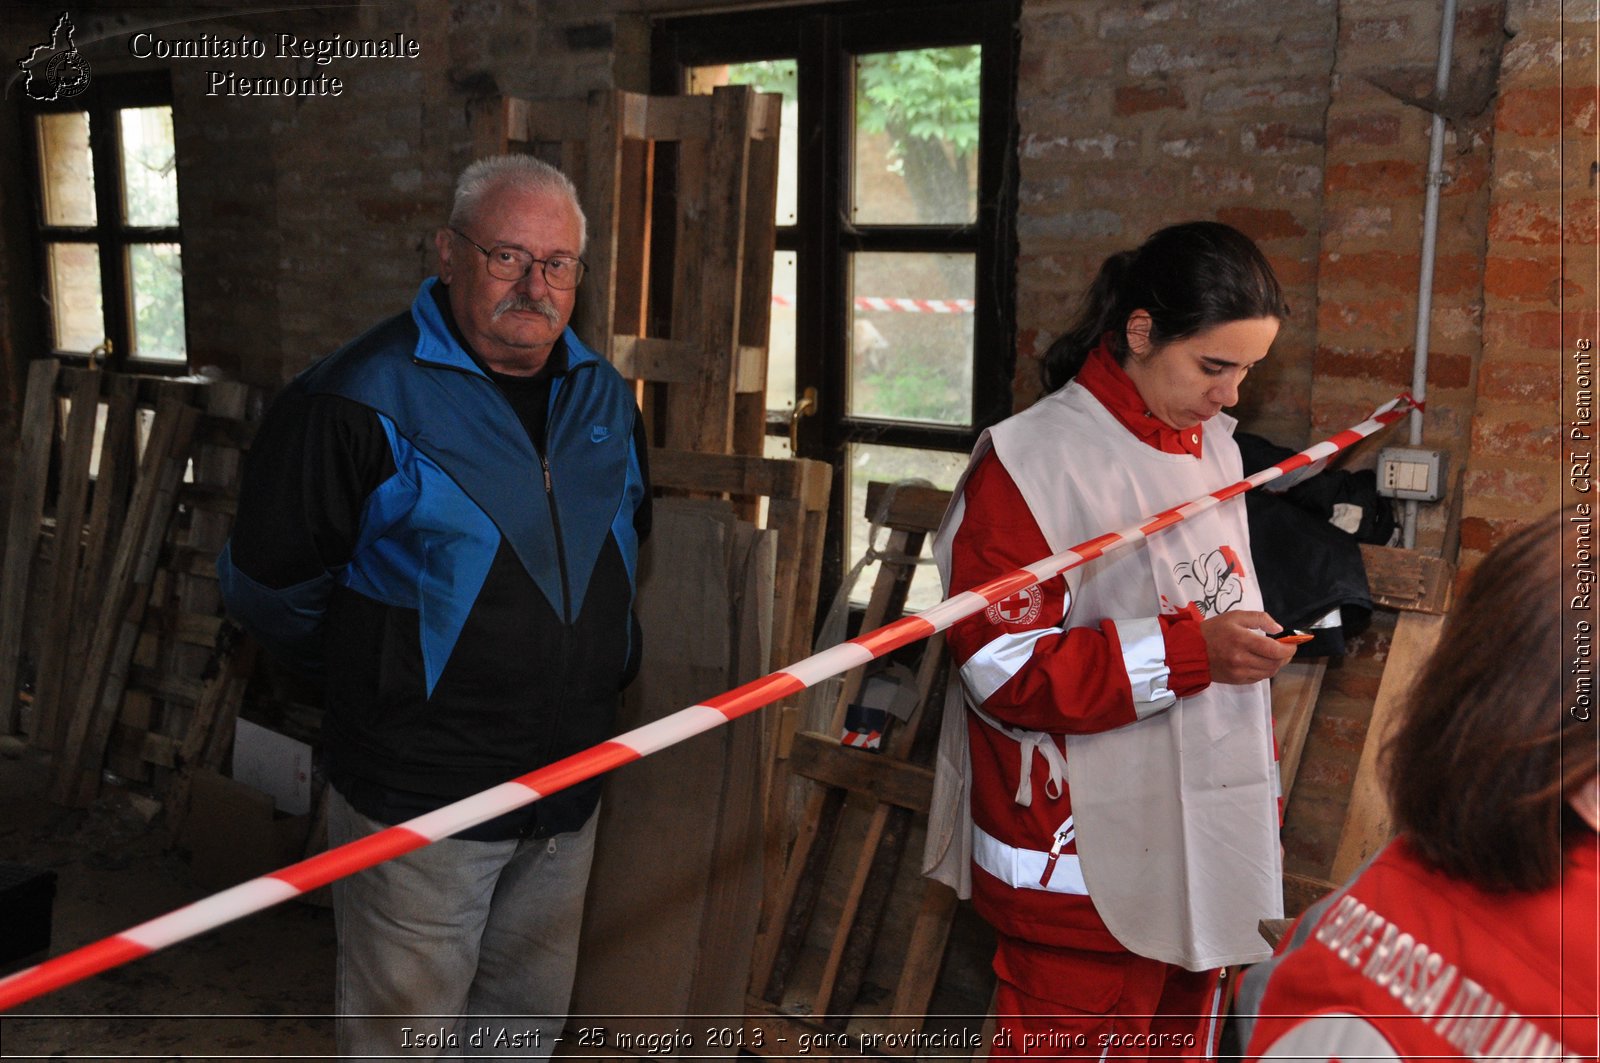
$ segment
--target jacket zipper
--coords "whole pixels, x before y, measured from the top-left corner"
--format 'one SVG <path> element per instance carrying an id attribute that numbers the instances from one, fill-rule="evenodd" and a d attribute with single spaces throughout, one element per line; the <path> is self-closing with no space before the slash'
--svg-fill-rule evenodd
<path id="1" fill-rule="evenodd" d="M 1055 871 L 1057 863 L 1067 842 L 1075 836 L 1072 817 L 1068 817 L 1055 832 L 1053 844 L 1048 855 L 1044 871 L 1040 879 L 1040 886 L 1047 887 Z"/>

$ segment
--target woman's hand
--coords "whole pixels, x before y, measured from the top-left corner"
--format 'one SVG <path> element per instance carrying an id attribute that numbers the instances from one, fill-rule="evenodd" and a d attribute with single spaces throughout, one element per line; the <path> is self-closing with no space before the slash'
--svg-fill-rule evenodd
<path id="1" fill-rule="evenodd" d="M 1212 683 L 1245 684 L 1270 678 L 1295 654 L 1295 647 L 1278 643 L 1263 631 L 1279 632 L 1282 628 L 1268 613 L 1257 611 L 1236 610 L 1223 613 L 1203 621 L 1199 627 L 1206 643 Z"/>

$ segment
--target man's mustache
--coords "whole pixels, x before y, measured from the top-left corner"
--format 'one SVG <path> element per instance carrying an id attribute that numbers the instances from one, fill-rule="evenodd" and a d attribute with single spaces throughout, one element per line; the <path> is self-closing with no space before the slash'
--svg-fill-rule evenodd
<path id="1" fill-rule="evenodd" d="M 504 298 L 495 308 L 492 317 L 496 320 L 507 313 L 518 311 L 529 311 L 538 313 L 545 317 L 552 327 L 559 325 L 560 311 L 549 298 L 533 299 L 519 293 L 512 293 Z"/>

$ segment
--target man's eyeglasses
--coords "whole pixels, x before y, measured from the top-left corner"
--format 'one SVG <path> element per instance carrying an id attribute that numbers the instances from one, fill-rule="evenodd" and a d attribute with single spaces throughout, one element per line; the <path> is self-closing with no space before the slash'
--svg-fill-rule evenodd
<path id="1" fill-rule="evenodd" d="M 585 274 L 587 264 L 580 258 L 558 255 L 543 259 L 537 258 L 524 249 L 504 244 L 484 248 L 458 229 L 451 226 L 450 230 L 485 255 L 488 273 L 494 278 L 505 281 L 518 281 L 527 276 L 535 264 L 541 266 L 544 280 L 551 289 L 568 290 L 578 287 Z"/>

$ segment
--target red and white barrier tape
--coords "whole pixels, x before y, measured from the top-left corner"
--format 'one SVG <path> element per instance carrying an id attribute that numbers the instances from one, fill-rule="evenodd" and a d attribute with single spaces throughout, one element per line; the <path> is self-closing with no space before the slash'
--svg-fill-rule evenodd
<path id="1" fill-rule="evenodd" d="M 946 314 L 970 314 L 975 312 L 975 299 L 953 299 L 943 300 L 896 297 L 871 297 L 861 296 L 853 298 L 852 305 L 856 311 L 892 311 Z M 793 298 L 775 293 L 771 298 L 772 306 L 789 308 L 795 305 Z"/>
<path id="2" fill-rule="evenodd" d="M 252 880 L 0 980 L 0 1012 L 421 847 L 714 728 L 946 628 L 1022 590 L 1154 534 L 1258 486 L 1335 454 L 1422 406 L 1405 393 L 1376 410 L 1369 419 L 1237 483 L 1155 515 L 1140 524 L 1096 538 L 950 598 L 930 608 L 844 642 L 747 684 L 458 802 Z"/>

